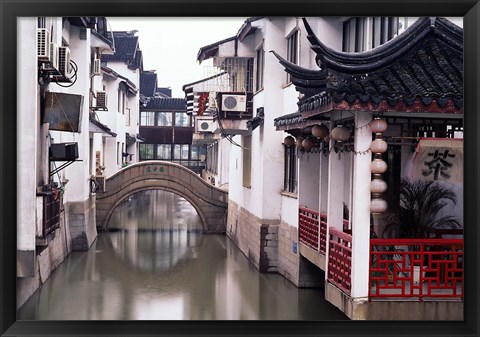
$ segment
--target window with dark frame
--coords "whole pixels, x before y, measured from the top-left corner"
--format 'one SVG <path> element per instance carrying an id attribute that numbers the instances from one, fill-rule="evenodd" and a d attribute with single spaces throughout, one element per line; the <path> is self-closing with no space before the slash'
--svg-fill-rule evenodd
<path id="1" fill-rule="evenodd" d="M 140 126 L 155 126 L 155 112 L 151 111 L 141 111 L 140 114 Z"/>
<path id="2" fill-rule="evenodd" d="M 400 21 L 400 17 L 373 17 L 369 18 L 365 17 L 353 17 L 343 22 L 343 37 L 342 50 L 345 52 L 359 52 L 367 50 L 366 40 L 367 32 L 371 30 L 371 41 L 370 48 L 375 48 L 387 42 L 396 36 L 399 32 L 401 26 Z"/>
<path id="3" fill-rule="evenodd" d="M 256 54 L 256 88 L 255 86 L 256 91 L 263 89 L 264 81 L 264 50 L 263 45 L 257 49 Z"/>
<path id="4" fill-rule="evenodd" d="M 149 160 L 154 159 L 154 144 L 139 143 L 140 160 Z"/>
<path id="5" fill-rule="evenodd" d="M 365 41 L 366 21 L 366 17 L 353 17 L 343 22 L 343 35 L 342 50 L 345 52 L 360 52 L 365 50 Z"/>
<path id="6" fill-rule="evenodd" d="M 298 29 L 294 31 L 287 37 L 287 60 L 292 63 L 294 64 L 298 64 L 298 54 L 299 48 L 298 50 L 299 33 Z M 291 82 L 291 79 L 290 74 L 286 73 L 286 82 L 287 84 Z"/>
<path id="7" fill-rule="evenodd" d="M 398 34 L 400 27 L 400 17 L 374 17 L 372 21 L 373 21 L 372 26 L 372 48 L 376 47 L 387 42 L 393 38 Z"/>
<path id="8" fill-rule="evenodd" d="M 297 160 L 296 155 L 297 147 L 294 145 L 290 146 L 284 145 L 284 151 L 285 155 L 284 160 L 284 192 L 295 193 L 297 192 Z"/>
<path id="9" fill-rule="evenodd" d="M 157 125 L 155 126 L 173 126 L 173 119 L 172 112 L 157 112 Z"/>

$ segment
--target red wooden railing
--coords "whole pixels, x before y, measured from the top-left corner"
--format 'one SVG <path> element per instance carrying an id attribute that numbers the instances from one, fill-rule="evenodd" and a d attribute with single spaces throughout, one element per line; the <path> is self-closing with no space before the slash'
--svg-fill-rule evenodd
<path id="1" fill-rule="evenodd" d="M 327 281 L 335 285 L 344 292 L 349 295 L 351 290 L 351 268 L 352 246 L 352 236 L 344 232 L 338 230 L 334 228 L 329 228 L 329 246 L 328 269 L 328 274 Z"/>
<path id="2" fill-rule="evenodd" d="M 307 245 L 311 248 L 325 255 L 326 254 L 327 234 L 327 214 L 312 210 L 305 207 L 299 207 L 299 237 L 301 242 Z M 344 232 L 351 234 L 351 230 L 348 230 L 349 224 L 349 220 L 343 220 Z"/>
<path id="3" fill-rule="evenodd" d="M 319 212 L 311 210 L 307 208 L 303 207 L 299 207 L 299 237 L 300 241 L 317 251 L 318 251 L 319 241 L 318 242 L 319 228 Z"/>
<path id="4" fill-rule="evenodd" d="M 320 247 L 319 252 L 325 255 L 326 253 L 327 232 L 327 214 L 325 213 L 320 213 L 320 242 L 319 240 Z"/>
<path id="5" fill-rule="evenodd" d="M 463 239 L 370 239 L 370 249 L 369 298 L 417 298 L 420 302 L 425 298 L 455 298 L 463 300 L 464 295 L 463 276 Z M 418 274 L 414 269 L 419 269 Z"/>

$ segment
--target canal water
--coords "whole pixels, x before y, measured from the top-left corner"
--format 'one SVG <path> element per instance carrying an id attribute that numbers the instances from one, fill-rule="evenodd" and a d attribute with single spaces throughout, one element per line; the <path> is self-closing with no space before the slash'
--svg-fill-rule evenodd
<path id="1" fill-rule="evenodd" d="M 299 289 L 278 274 L 259 273 L 233 243 L 224 235 L 201 234 L 201 221 L 194 208 L 184 199 L 170 192 L 156 190 L 138 193 L 121 204 L 115 211 L 109 224 L 110 232 L 100 233 L 89 252 L 73 252 L 54 272 L 46 282 L 17 312 L 17 320 L 349 320 L 344 314 L 324 299 L 323 289 Z"/>

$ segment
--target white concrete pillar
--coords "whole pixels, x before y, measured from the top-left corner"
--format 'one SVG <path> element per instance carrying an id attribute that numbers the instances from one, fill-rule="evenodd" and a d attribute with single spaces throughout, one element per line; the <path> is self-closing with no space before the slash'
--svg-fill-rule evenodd
<path id="1" fill-rule="evenodd" d="M 372 137 L 372 133 L 369 126 L 365 127 L 372 119 L 372 114 L 369 112 L 357 112 L 355 115 L 355 126 L 356 128 L 354 137 L 355 151 L 359 154 L 355 154 L 353 166 L 352 210 L 351 214 L 352 234 L 352 242 L 351 297 L 357 299 L 368 298 L 369 253 L 370 233 L 370 189 L 371 175 L 370 166 L 372 159 L 371 153 L 363 154 L 357 152 L 363 152 L 370 148 Z"/>
<path id="2" fill-rule="evenodd" d="M 37 77 L 36 40 L 23 37 L 36 37 L 37 18 L 33 17 L 22 17 L 17 20 L 18 37 L 17 53 L 18 57 L 17 72 L 17 112 L 18 116 L 17 131 L 17 202 L 17 277 L 33 277 L 35 260 L 35 230 L 36 188 L 37 156 L 37 141 L 39 126 L 39 110 L 38 101 L 39 97 Z"/>
<path id="3" fill-rule="evenodd" d="M 345 184 L 344 177 L 345 179 L 344 168 L 345 159 L 348 153 L 336 152 L 332 148 L 335 143 L 331 138 L 329 146 L 332 149 L 329 155 L 328 166 L 328 189 L 327 212 L 327 224 L 326 251 L 325 278 L 328 278 L 329 234 L 329 229 L 332 227 L 337 229 L 343 232 L 343 211 L 344 193 L 343 193 Z"/>

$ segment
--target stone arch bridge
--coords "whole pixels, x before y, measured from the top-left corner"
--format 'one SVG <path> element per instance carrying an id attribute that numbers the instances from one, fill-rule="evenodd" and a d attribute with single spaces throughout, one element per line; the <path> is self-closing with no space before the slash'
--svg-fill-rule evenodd
<path id="1" fill-rule="evenodd" d="M 106 179 L 105 192 L 96 194 L 96 224 L 98 228 L 107 229 L 108 222 L 115 208 L 124 200 L 135 193 L 146 190 L 158 189 L 172 192 L 186 199 L 196 210 L 201 220 L 204 233 L 226 233 L 226 216 L 228 205 L 228 192 L 211 185 L 201 178 L 194 172 L 178 164 L 162 161 L 144 161 L 126 167 Z"/>

